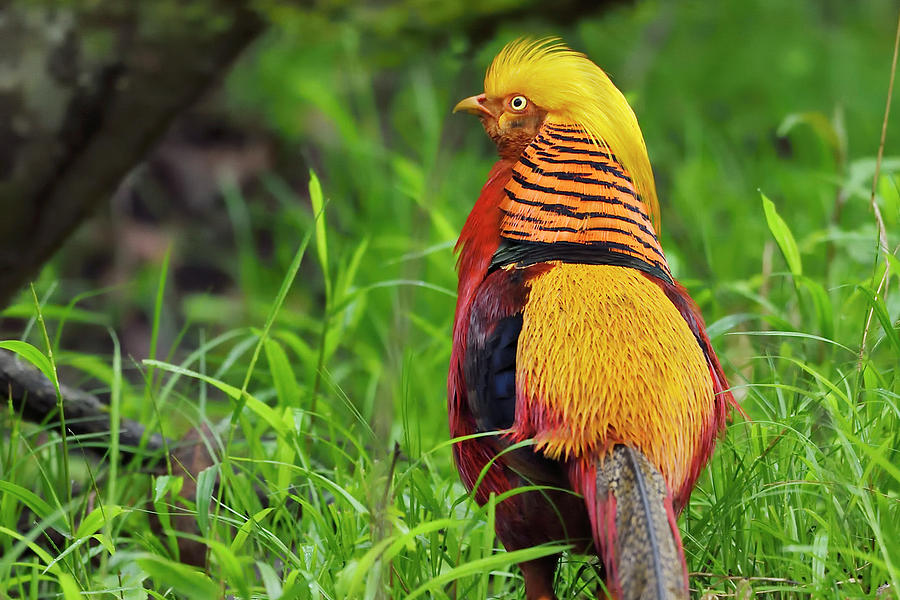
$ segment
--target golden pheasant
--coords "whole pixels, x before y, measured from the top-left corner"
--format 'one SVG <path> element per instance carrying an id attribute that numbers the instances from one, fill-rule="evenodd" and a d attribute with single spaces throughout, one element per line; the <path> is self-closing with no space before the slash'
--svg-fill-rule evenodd
<path id="1" fill-rule="evenodd" d="M 596 64 L 554 39 L 513 41 L 498 54 L 486 74 L 484 93 L 459 102 L 454 110 L 477 114 L 500 154 L 463 228 L 457 245 L 459 281 L 448 388 L 451 435 L 459 438 L 481 432 L 497 433 L 456 442 L 453 453 L 462 479 L 479 503 L 527 484 L 548 488 L 510 495 L 496 506 L 496 532 L 509 551 L 561 540 L 572 544 L 576 552 L 594 552 L 601 556 L 608 593 L 621 600 L 687 598 L 687 571 L 676 521 L 723 428 L 733 399 L 695 303 L 673 278 L 657 237 L 659 212 L 654 181 L 645 145 L 636 117 L 622 94 Z M 521 564 L 528 600 L 555 599 L 553 584 L 558 555 Z M 505 452 L 511 445 L 527 440 L 532 444 Z"/>

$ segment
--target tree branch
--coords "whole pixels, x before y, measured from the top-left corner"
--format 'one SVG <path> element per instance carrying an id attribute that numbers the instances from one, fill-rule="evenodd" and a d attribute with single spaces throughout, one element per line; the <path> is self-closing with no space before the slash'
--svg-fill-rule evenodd
<path id="1" fill-rule="evenodd" d="M 0 350 L 0 394 L 7 400 L 11 400 L 14 409 L 26 420 L 37 423 L 58 423 L 56 392 L 52 382 L 38 370 L 8 351 Z M 63 397 L 64 413 L 67 429 L 74 435 L 84 436 L 88 435 L 99 439 L 100 443 L 87 445 L 91 449 L 103 454 L 108 443 L 110 425 L 107 405 L 92 394 L 60 384 L 60 390 Z M 132 460 L 146 429 L 140 423 L 122 418 L 119 427 L 119 437 L 122 462 Z M 149 436 L 141 453 L 147 457 L 159 456 L 164 450 L 166 439 L 155 433 Z M 141 462 L 148 463 L 143 455 Z"/>

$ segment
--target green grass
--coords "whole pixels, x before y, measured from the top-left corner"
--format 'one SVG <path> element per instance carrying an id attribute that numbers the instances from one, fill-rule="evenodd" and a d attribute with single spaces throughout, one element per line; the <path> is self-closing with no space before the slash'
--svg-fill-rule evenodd
<path id="1" fill-rule="evenodd" d="M 184 481 L 171 471 L 153 477 L 115 459 L 122 450 L 114 437 L 106 460 L 98 462 L 82 451 L 97 441 L 59 435 L 59 428 L 21 423 L 11 411 L 0 412 L 0 598 L 318 598 L 524 598 L 516 561 L 554 551 L 543 547 L 512 554 L 501 552 L 493 532 L 493 506 L 475 507 L 459 482 L 449 454 L 445 383 L 455 291 L 452 244 L 494 158 L 476 121 L 447 114 L 456 100 L 479 90 L 483 68 L 502 42 L 519 33 L 556 33 L 606 67 L 634 104 L 648 143 L 660 189 L 664 245 L 674 271 L 698 301 L 747 419 L 737 414 L 680 520 L 695 597 L 878 598 L 881 585 L 900 591 L 900 265 L 893 253 L 884 290 L 876 294 L 886 259 L 877 253 L 877 233 L 868 202 L 884 108 L 896 14 L 891 2 L 843 3 L 684 3 L 675 8 L 648 2 L 584 20 L 567 30 L 549 30 L 533 22 L 501 25 L 496 41 L 474 49 L 457 33 L 437 52 L 408 52 L 410 45 L 362 35 L 355 23 L 311 22 L 288 11 L 228 78 L 224 100 L 233 112 L 273 132 L 282 166 L 245 193 L 223 183 L 223 204 L 234 230 L 234 246 L 222 260 L 238 283 L 232 294 L 174 296 L 170 290 L 172 261 L 191 249 L 189 238 L 177 238 L 168 258 L 148 265 L 124 288 L 85 291 L 54 263 L 4 316 L 31 319 L 17 336 L 49 374 L 64 366 L 68 382 L 110 395 L 112 419 L 133 418 L 174 439 L 202 423 L 210 426 L 216 464 L 198 474 L 195 493 L 183 498 Z M 900 127 L 890 126 L 877 196 L 892 252 L 900 242 Z M 557 581 L 560 598 L 594 598 L 600 585 L 591 559 L 566 555 Z M 118 338 L 123 302 L 149 314 L 150 357 L 122 356 Z M 209 573 L 179 565 L 177 537 L 192 535 L 209 544 Z M 110 338 L 106 354 L 75 348 L 68 330 L 100 332 Z M 182 514 L 197 522 L 197 534 L 180 533 L 170 525 Z M 273 251 L 261 258 L 256 239 L 265 233 Z M 163 534 L 151 531 L 150 512 L 163 523 Z"/>

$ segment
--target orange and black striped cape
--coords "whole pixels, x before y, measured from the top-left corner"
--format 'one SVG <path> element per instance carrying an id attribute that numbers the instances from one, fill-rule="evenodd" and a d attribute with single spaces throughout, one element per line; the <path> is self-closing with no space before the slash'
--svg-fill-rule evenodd
<path id="1" fill-rule="evenodd" d="M 592 141 L 577 127 L 546 123 L 512 169 L 511 176 L 504 189 L 505 197 L 499 206 L 501 213 L 500 236 L 521 253 L 525 242 L 547 245 L 556 244 L 554 252 L 564 248 L 586 262 L 601 264 L 617 264 L 638 268 L 669 282 L 673 280 L 645 206 L 634 190 L 631 180 L 616 159 Z M 517 252 L 506 252 L 499 258 L 516 256 Z"/>

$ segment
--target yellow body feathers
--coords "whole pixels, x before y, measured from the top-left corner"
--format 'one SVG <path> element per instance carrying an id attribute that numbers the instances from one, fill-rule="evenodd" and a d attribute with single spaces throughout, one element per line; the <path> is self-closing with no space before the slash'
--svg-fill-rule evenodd
<path id="1" fill-rule="evenodd" d="M 699 415 L 710 415 L 713 404 L 713 389 L 706 358 L 682 316 L 658 286 L 636 270 L 606 265 L 559 264 L 532 280 L 518 344 L 516 380 L 523 383 L 519 402 L 528 403 L 515 411 L 528 422 L 516 422 L 516 437 L 534 438 L 536 446 L 548 456 L 562 459 L 589 455 L 619 442 L 639 448 L 659 469 L 668 483 L 678 489 L 694 457 L 706 423 Z"/>

